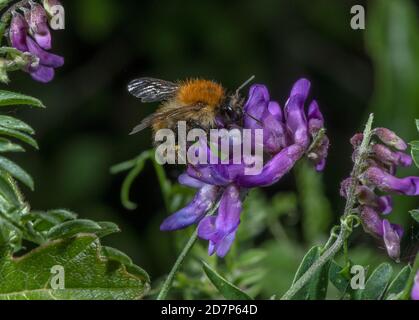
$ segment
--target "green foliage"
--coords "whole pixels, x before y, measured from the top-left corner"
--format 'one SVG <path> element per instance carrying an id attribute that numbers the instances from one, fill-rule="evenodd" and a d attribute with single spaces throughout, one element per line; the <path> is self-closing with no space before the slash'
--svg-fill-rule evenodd
<path id="1" fill-rule="evenodd" d="M 24 199 L 18 186 L 17 180 L 33 190 L 34 182 L 30 175 L 19 166 L 7 158 L 0 156 L 0 270 L 0 299 L 140 299 L 148 292 L 150 280 L 146 272 L 132 262 L 130 258 L 116 249 L 102 246 L 98 239 L 119 231 L 118 225 L 110 222 L 96 222 L 84 219 L 77 219 L 77 215 L 67 210 L 33 211 Z M 36 141 L 32 137 L 35 132 L 29 125 L 13 117 L 0 115 L 0 134 L 17 139 L 38 149 Z M 20 94 L 0 90 L 0 106 L 30 105 L 36 107 L 45 107 L 39 100 Z M 0 137 L 0 153 L 25 151 L 20 145 L 4 137 Z M 55 266 L 59 266 L 64 272 L 63 288 L 50 287 L 54 277 L 51 270 Z M 25 242 L 29 242 L 38 247 L 18 258 L 14 255 L 23 252 Z"/>
<path id="2" fill-rule="evenodd" d="M 412 210 L 410 213 L 413 219 L 418 223 L 419 223 L 419 210 Z"/>
<path id="3" fill-rule="evenodd" d="M 413 269 L 409 266 L 405 266 L 396 276 L 390 284 L 386 292 L 385 296 L 386 300 L 397 299 L 399 294 L 402 293 L 406 286 L 409 279 L 409 277 Z"/>
<path id="4" fill-rule="evenodd" d="M 302 223 L 305 239 L 311 243 L 313 243 L 323 237 L 327 232 L 331 224 L 333 215 L 330 204 L 324 193 L 324 189 L 321 175 L 314 170 L 307 162 L 303 161 L 299 163 L 296 169 L 296 176 L 297 186 L 299 193 L 299 201 L 304 211 L 302 218 Z"/>
<path id="5" fill-rule="evenodd" d="M 383 263 L 374 270 L 371 275 L 368 279 L 365 285 L 365 289 L 361 291 L 361 300 L 378 300 L 382 298 L 387 287 L 391 279 L 393 270 L 390 264 L 386 263 Z"/>
<path id="6" fill-rule="evenodd" d="M 2 272 L 0 276 L 0 300 L 69 300 L 139 299 L 148 291 L 149 281 L 147 274 L 139 268 L 130 268 L 133 263 L 126 259 L 121 259 L 119 255 L 108 253 L 115 251 L 102 248 L 99 240 L 96 236 L 87 234 L 80 234 L 75 237 L 49 242 L 42 246 L 19 258 L 13 258 L 11 250 L 6 246 L 0 247 L 0 268 Z M 63 268 L 63 288 L 50 287 L 54 282 L 54 266 L 59 266 Z"/>
<path id="7" fill-rule="evenodd" d="M 328 276 L 329 272 L 330 264 L 326 263 L 310 280 L 305 286 L 292 297 L 292 299 L 297 300 L 322 300 L 326 298 L 327 291 L 329 280 Z M 320 256 L 322 251 L 320 247 L 317 246 L 310 249 L 304 257 L 295 275 L 294 279 L 293 284 L 307 271 Z"/>
<path id="8" fill-rule="evenodd" d="M 211 282 L 226 299 L 235 300 L 252 300 L 252 298 L 243 291 L 225 279 L 220 275 L 207 263 L 203 262 L 203 269 L 208 278 Z"/>

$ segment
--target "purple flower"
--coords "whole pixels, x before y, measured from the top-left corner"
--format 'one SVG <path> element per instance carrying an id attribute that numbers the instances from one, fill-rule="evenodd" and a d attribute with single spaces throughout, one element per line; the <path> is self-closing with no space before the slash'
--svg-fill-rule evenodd
<path id="1" fill-rule="evenodd" d="M 373 129 L 373 133 L 380 141 L 372 141 L 362 174 L 358 177 L 354 177 L 356 184 L 356 193 L 357 201 L 360 206 L 358 211 L 365 231 L 373 236 L 382 240 L 390 257 L 398 262 L 400 255 L 400 244 L 403 234 L 403 230 L 401 226 L 395 224 L 391 224 L 388 220 L 381 218 L 381 215 L 387 215 L 391 213 L 393 205 L 391 196 L 387 195 L 377 195 L 374 190 L 377 189 L 383 192 L 410 195 L 419 195 L 419 177 L 414 177 L 398 178 L 394 176 L 398 166 L 408 167 L 412 165 L 412 158 L 403 152 L 407 147 L 406 143 L 391 130 L 384 128 Z M 351 140 L 354 150 L 353 159 L 358 155 L 360 145 L 363 139 L 363 134 L 356 134 Z M 349 188 L 352 182 L 352 178 L 348 178 L 343 181 L 341 185 L 341 195 L 346 198 L 348 197 Z M 382 141 L 386 145 L 380 144 Z"/>
<path id="2" fill-rule="evenodd" d="M 12 46 L 22 52 L 28 52 L 39 60 L 39 62 L 27 65 L 24 70 L 29 73 L 34 80 L 45 83 L 50 82 L 54 77 L 56 68 L 63 66 L 64 62 L 64 58 L 46 51 L 51 48 L 51 37 L 46 13 L 42 6 L 30 1 L 31 9 L 21 8 L 25 13 L 26 20 L 22 15 L 16 12 L 12 12 L 12 18 L 10 26 L 9 37 Z"/>
<path id="3" fill-rule="evenodd" d="M 234 184 L 227 186 L 221 198 L 217 216 L 210 216 L 206 217 L 199 223 L 198 230 L 198 236 L 203 239 L 210 241 L 209 250 L 209 256 L 215 253 L 220 257 L 224 257 L 229 250 L 234 240 L 240 221 L 240 215 L 242 208 L 242 203 L 240 197 L 240 188 Z"/>
<path id="4" fill-rule="evenodd" d="M 414 279 L 414 282 L 411 294 L 411 299 L 414 300 L 419 300 L 419 272 L 418 270 Z"/>
<path id="5" fill-rule="evenodd" d="M 186 174 L 181 175 L 179 179 L 180 183 L 200 189 L 190 204 L 164 221 L 161 230 L 173 230 L 183 228 L 189 225 L 198 223 L 198 237 L 209 241 L 209 255 L 216 254 L 221 257 L 225 257 L 233 242 L 239 225 L 243 198 L 249 188 L 269 186 L 277 182 L 294 167 L 297 161 L 305 156 L 313 138 L 324 128 L 324 119 L 316 102 L 311 103 L 306 114 L 305 105 L 309 93 L 310 85 L 309 80 L 301 79 L 293 87 L 290 96 L 283 111 L 278 103 L 270 100 L 270 95 L 265 85 L 255 85 L 250 88 L 248 99 L 244 107 L 243 129 L 251 129 L 251 146 L 253 150 L 257 148 L 255 137 L 258 130 L 263 130 L 263 150 L 269 157 L 262 162 L 261 171 L 256 174 L 248 174 L 247 169 L 251 168 L 247 156 L 243 155 L 240 163 L 229 162 L 225 164 L 210 164 L 188 165 Z M 329 143 L 325 134 L 320 143 L 311 150 L 309 157 L 318 169 L 323 169 Z M 199 143 L 196 150 L 206 151 L 207 160 L 220 157 L 215 155 L 206 143 Z M 220 206 L 215 216 L 205 216 L 219 198 Z"/>
<path id="6" fill-rule="evenodd" d="M 159 228 L 163 231 L 171 231 L 175 230 L 182 229 L 200 221 L 211 208 L 213 204 L 217 199 L 219 191 L 219 189 L 217 186 L 209 185 L 203 185 L 199 189 L 191 203 L 190 203 L 185 207 L 172 215 L 165 220 Z"/>

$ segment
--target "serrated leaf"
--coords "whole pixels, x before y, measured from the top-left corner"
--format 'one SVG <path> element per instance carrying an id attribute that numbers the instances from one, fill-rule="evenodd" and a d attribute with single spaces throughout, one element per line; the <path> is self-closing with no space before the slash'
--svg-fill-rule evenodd
<path id="1" fill-rule="evenodd" d="M 75 238 L 50 242 L 17 259 L 13 258 L 2 248 L 0 253 L 3 257 L 0 260 L 0 300 L 117 300 L 140 299 L 149 291 L 149 282 L 147 278 L 139 273 L 134 274 L 129 272 L 124 264 L 117 264 L 104 255 L 99 239 L 93 235 L 80 235 Z M 53 278 L 57 274 L 51 272 L 54 266 L 62 267 L 64 274 L 64 289 L 53 289 L 51 285 Z"/>
<path id="2" fill-rule="evenodd" d="M 2 115 L 0 115 L 0 126 L 3 127 L 20 131 L 24 132 L 28 134 L 32 135 L 35 133 L 34 129 L 24 122 L 20 120 L 13 117 Z"/>
<path id="3" fill-rule="evenodd" d="M 70 211 L 63 209 L 53 209 L 55 210 L 43 211 L 33 211 L 22 217 L 22 222 L 29 222 L 29 221 L 33 222 L 35 229 L 40 232 L 46 231 L 50 230 L 53 226 L 57 225 L 69 220 L 73 220 L 77 218 L 76 214 Z"/>
<path id="4" fill-rule="evenodd" d="M 65 222 L 51 228 L 47 234 L 47 238 L 52 240 L 60 238 L 67 238 L 72 237 L 80 233 L 94 233 L 99 232 L 102 230 L 101 226 L 97 223 L 90 220 L 80 219 L 78 220 L 74 220 Z"/>
<path id="5" fill-rule="evenodd" d="M 413 219 L 418 223 L 419 223 L 419 210 L 413 210 L 411 211 L 410 212 L 410 213 Z"/>
<path id="6" fill-rule="evenodd" d="M 368 279 L 365 285 L 365 289 L 361 292 L 361 300 L 379 300 L 383 295 L 385 291 L 387 286 L 391 279 L 393 270 L 390 264 L 386 263 L 383 263 L 376 268 Z"/>
<path id="7" fill-rule="evenodd" d="M 327 293 L 327 289 L 329 280 L 329 273 L 330 263 L 326 263 L 321 269 L 314 274 L 306 285 L 295 294 L 292 298 L 294 300 L 312 300 L 325 299 Z M 300 279 L 316 260 L 320 257 L 321 249 L 320 247 L 316 246 L 311 248 L 304 257 L 294 277 L 293 284 Z"/>
<path id="8" fill-rule="evenodd" d="M 114 248 L 103 246 L 102 251 L 105 256 L 110 260 L 113 260 L 125 265 L 130 265 L 133 263 L 131 259 L 131 258 L 121 251 Z"/>
<path id="9" fill-rule="evenodd" d="M 0 157 L 0 170 L 2 170 L 18 180 L 24 184 L 32 190 L 34 190 L 34 183 L 32 177 L 24 170 L 19 166 L 13 162 L 4 157 Z"/>
<path id="10" fill-rule="evenodd" d="M 252 298 L 243 291 L 225 279 L 214 270 L 205 262 L 203 262 L 203 267 L 204 271 L 208 278 L 211 282 L 223 296 L 225 298 L 231 300 L 252 300 Z"/>
<path id="11" fill-rule="evenodd" d="M 398 295 L 403 291 L 406 286 L 411 272 L 411 267 L 409 266 L 405 266 L 399 273 L 390 284 L 386 292 L 385 297 L 387 299 L 392 299 Z"/>
<path id="12" fill-rule="evenodd" d="M 4 138 L 0 138 L 0 153 L 13 152 L 24 152 L 25 150 L 24 148 L 17 144 L 12 143 L 10 140 Z"/>
<path id="13" fill-rule="evenodd" d="M 2 90 L 0 90 L 0 106 L 8 106 L 21 105 L 25 105 L 42 108 L 46 108 L 45 107 L 40 100 L 29 96 L 18 93 Z"/>
<path id="14" fill-rule="evenodd" d="M 111 234 L 118 233 L 121 231 L 119 227 L 115 223 L 109 222 L 97 222 L 101 228 L 101 230 L 96 232 L 95 234 L 99 237 L 102 238 Z"/>
<path id="15" fill-rule="evenodd" d="M 20 131 L 3 127 L 0 127 L 0 135 L 3 135 L 15 138 L 20 140 L 28 144 L 36 149 L 39 149 L 39 147 L 35 139 L 34 139 L 29 135 Z"/>

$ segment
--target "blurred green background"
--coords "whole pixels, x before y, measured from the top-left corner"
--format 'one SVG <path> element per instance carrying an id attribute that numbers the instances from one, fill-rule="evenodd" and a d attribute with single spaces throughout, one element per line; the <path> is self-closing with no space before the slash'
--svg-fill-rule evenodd
<path id="1" fill-rule="evenodd" d="M 167 214 L 153 164 L 148 164 L 133 186 L 130 198 L 139 204 L 136 210 L 128 211 L 121 205 L 119 195 L 124 175 L 111 176 L 108 169 L 115 164 L 134 157 L 151 146 L 150 132 L 128 137 L 129 131 L 157 106 L 143 105 L 127 94 L 126 83 L 138 76 L 151 76 L 171 80 L 198 76 L 217 80 L 230 88 L 235 88 L 252 74 L 269 87 L 273 98 L 283 105 L 294 81 L 303 76 L 312 80 L 314 97 L 318 100 L 325 116 L 332 143 L 328 166 L 324 174 L 316 175 L 302 163 L 295 171 L 273 187 L 252 193 L 247 203 L 238 244 L 225 262 L 219 261 L 226 276 L 264 298 L 283 292 L 291 282 L 301 256 L 312 244 L 325 239 L 331 226 L 337 221 L 344 204 L 339 195 L 339 184 L 351 171 L 351 148 L 348 138 L 361 129 L 370 111 L 376 113 L 376 126 L 388 126 L 409 141 L 419 138 L 413 120 L 419 116 L 419 7 L 411 0 L 336 1 L 326 0 L 193 1 L 81 0 L 63 1 L 66 11 L 66 30 L 54 33 L 54 51 L 66 57 L 65 67 L 58 70 L 56 80 L 48 85 L 36 84 L 24 73 L 12 75 L 12 88 L 39 98 L 49 107 L 44 111 L 29 110 L 18 114 L 36 128 L 41 152 L 31 151 L 13 158 L 32 174 L 36 182 L 36 192 L 26 194 L 34 209 L 69 208 L 86 218 L 114 221 L 122 227 L 122 233 L 104 240 L 127 253 L 157 281 L 169 270 L 188 231 L 169 234 L 159 232 L 159 224 Z M 395 210 L 391 217 L 392 222 L 402 223 L 406 229 L 402 259 L 405 264 L 418 249 L 418 234 L 407 212 L 418 206 L 418 200 L 396 197 Z M 351 259 L 360 264 L 374 264 L 388 259 L 382 247 L 359 229 L 352 238 Z M 205 283 L 193 260 L 185 267 L 189 274 L 178 277 L 176 297 L 205 297 L 212 288 L 198 285 Z M 367 13 L 366 30 L 351 30 L 350 25 L 350 8 L 356 4 L 364 5 Z M 173 182 L 183 168 L 168 167 L 165 172 Z M 197 257 L 205 257 L 205 242 L 196 248 Z M 418 170 L 400 170 L 400 175 L 418 174 Z M 196 282 L 190 281 L 191 275 L 196 275 Z"/>

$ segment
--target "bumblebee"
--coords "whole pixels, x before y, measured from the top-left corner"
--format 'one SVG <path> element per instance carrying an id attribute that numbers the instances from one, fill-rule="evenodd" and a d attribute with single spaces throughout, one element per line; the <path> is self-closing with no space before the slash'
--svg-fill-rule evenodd
<path id="1" fill-rule="evenodd" d="M 172 82 L 148 77 L 136 79 L 130 82 L 128 86 L 128 91 L 134 96 L 140 99 L 143 103 L 162 102 L 157 111 L 142 120 L 140 124 L 134 128 L 131 134 L 135 134 L 151 126 L 154 134 L 161 129 L 170 129 L 176 131 L 178 122 L 185 121 L 188 129 L 199 128 L 206 130 L 219 127 L 219 120 L 226 126 L 233 123 L 240 123 L 243 116 L 243 111 L 244 99 L 240 94 L 240 90 L 242 89 L 254 79 L 254 76 L 247 81 L 233 94 L 228 94 L 223 86 L 213 81 L 201 79 L 195 79 L 178 82 Z"/>

